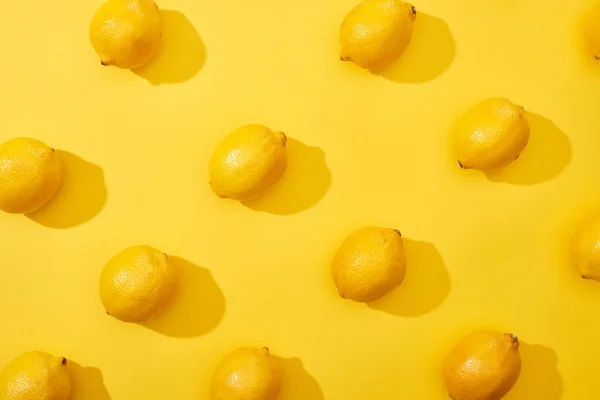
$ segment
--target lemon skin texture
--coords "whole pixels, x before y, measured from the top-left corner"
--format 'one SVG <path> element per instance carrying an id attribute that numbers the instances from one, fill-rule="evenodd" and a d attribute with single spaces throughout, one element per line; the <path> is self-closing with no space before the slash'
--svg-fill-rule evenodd
<path id="1" fill-rule="evenodd" d="M 235 350 L 226 356 L 217 367 L 211 383 L 210 400 L 277 400 L 280 392 L 282 370 L 278 361 L 270 353 L 267 347 L 261 348 L 242 348 Z"/>
<path id="2" fill-rule="evenodd" d="M 507 99 L 493 98 L 484 101 L 472 108 L 459 122 L 456 129 L 456 147 L 459 166 L 464 169 L 473 169 L 481 171 L 489 171 L 499 169 L 509 164 L 518 158 L 528 142 L 530 134 L 529 124 L 526 119 L 523 107 L 514 104 Z"/>
<path id="3" fill-rule="evenodd" d="M 151 60 L 158 50 L 162 34 L 159 10 L 157 4 L 151 0 L 108 0 L 97 11 L 90 24 L 89 35 L 93 47 L 98 54 L 102 65 L 109 66 L 114 66 L 125 69 L 137 69 L 143 66 Z"/>
<path id="4" fill-rule="evenodd" d="M 17 138 L 0 145 L 0 209 L 8 213 L 27 214 L 39 210 L 51 200 L 60 188 L 62 177 L 62 173 L 60 161 L 54 149 L 37 140 L 28 138 Z"/>
<path id="5" fill-rule="evenodd" d="M 400 233 L 396 230 L 376 227 L 365 227 L 353 233 L 347 237 L 336 253 L 331 265 L 331 272 L 333 280 L 341 297 L 359 302 L 368 302 L 377 300 L 393 290 L 403 282 L 406 270 L 406 258 L 404 246 Z"/>
<path id="6" fill-rule="evenodd" d="M 590 279 L 600 281 L 600 219 L 596 218 L 588 221 L 586 226 L 577 233 L 574 240 L 573 253 L 575 265 L 580 275 L 585 279 Z"/>
<path id="7" fill-rule="evenodd" d="M 400 0 L 365 0 L 349 12 L 341 25 L 339 37 L 341 49 L 340 58 L 344 61 L 351 61 L 363 68 L 375 71 L 384 69 L 394 62 L 404 51 L 412 38 L 413 26 L 417 13 L 415 7 L 410 4 Z"/>
<path id="8" fill-rule="evenodd" d="M 71 393 L 71 377 L 66 367 L 67 361 L 64 357 L 54 357 L 48 353 L 37 351 L 31 351 L 23 354 L 11 361 L 0 374 L 0 400 L 69 400 Z"/>
<path id="9" fill-rule="evenodd" d="M 109 315 L 125 322 L 141 322 L 147 320 L 165 308 L 171 300 L 176 289 L 178 278 L 178 270 L 170 264 L 166 254 L 149 246 L 135 246 L 124 250 L 112 258 L 103 269 L 100 280 L 99 291 L 101 301 Z"/>
<path id="10" fill-rule="evenodd" d="M 454 400 L 500 400 L 507 394 L 517 381 L 521 370 L 521 358 L 519 352 L 519 341 L 515 335 L 490 331 L 478 331 L 470 334 L 457 343 L 447 356 L 443 366 L 443 377 L 450 398 Z"/>
<path id="11" fill-rule="evenodd" d="M 586 43 L 589 53 L 597 59 L 600 59 L 600 3 L 597 3 L 586 13 L 584 21 L 584 31 Z"/>
<path id="12" fill-rule="evenodd" d="M 262 195 L 281 178 L 287 166 L 287 155 L 285 147 L 287 139 L 283 132 L 274 132 L 261 125 L 247 125 L 236 130 L 230 134 L 220 143 L 216 147 L 210 160 L 209 169 L 210 184 L 214 192 L 220 197 L 243 201 L 251 200 Z"/>

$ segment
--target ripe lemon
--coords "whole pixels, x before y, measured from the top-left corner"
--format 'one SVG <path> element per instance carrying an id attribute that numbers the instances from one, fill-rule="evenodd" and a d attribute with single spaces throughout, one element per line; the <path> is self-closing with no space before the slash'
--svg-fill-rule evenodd
<path id="1" fill-rule="evenodd" d="M 281 367 L 278 362 L 270 353 L 267 347 L 257 349 L 253 348 L 242 348 L 235 350 L 226 356 L 218 366 L 212 380 L 210 396 L 210 400 L 276 400 L 279 396 L 281 381 Z"/>
<path id="2" fill-rule="evenodd" d="M 351 61 L 363 68 L 371 70 L 379 70 L 387 67 L 402 54 L 408 45 L 412 36 L 413 26 L 417 13 L 415 7 L 401 0 L 365 0 L 349 12 L 342 23 L 340 30 L 340 41 L 341 49 L 340 58 L 345 61 Z"/>
<path id="3" fill-rule="evenodd" d="M 584 30 L 586 42 L 589 51 L 596 59 L 600 59 L 600 3 L 597 3 L 586 13 L 584 21 Z"/>
<path id="4" fill-rule="evenodd" d="M 406 257 L 402 239 L 400 234 L 397 230 L 375 227 L 365 227 L 348 236 L 338 250 L 331 265 L 332 277 L 341 297 L 360 302 L 367 302 L 379 299 L 401 284 L 404 278 L 406 269 Z"/>
<path id="5" fill-rule="evenodd" d="M 492 98 L 479 103 L 466 114 L 459 123 L 456 130 L 456 146 L 458 154 L 458 163 L 461 168 L 488 171 L 501 168 L 517 159 L 527 144 L 530 135 L 529 126 L 524 114 L 524 108 L 514 104 L 508 100 L 499 98 Z"/>
<path id="6" fill-rule="evenodd" d="M 111 66 L 127 69 L 137 69 L 146 64 L 157 52 L 162 34 L 158 5 L 152 0 L 109 0 L 98 9 L 92 20 L 89 33 L 91 42 L 101 61 L 102 65 Z"/>
<path id="7" fill-rule="evenodd" d="M 100 298 L 108 314 L 126 322 L 141 322 L 147 320 L 160 311 L 170 302 L 176 287 L 178 272 L 175 267 L 169 264 L 167 255 L 149 246 L 134 246 L 123 251 L 113 257 L 104 268 L 101 275 L 99 288 Z"/>
<path id="8" fill-rule="evenodd" d="M 60 162 L 54 150 L 38 140 L 27 138 L 17 138 L 0 145 L 0 209 L 6 212 L 26 214 L 36 211 L 48 203 L 58 190 L 62 179 L 62 174 Z"/>
<path id="9" fill-rule="evenodd" d="M 574 243 L 574 258 L 576 267 L 583 278 L 600 281 L 600 219 L 596 218 L 589 221 L 587 225 L 576 235 Z"/>
<path id="10" fill-rule="evenodd" d="M 213 190 L 219 197 L 245 201 L 258 197 L 279 180 L 287 167 L 287 156 L 285 148 L 287 139 L 283 132 L 273 132 L 269 129 L 260 125 L 247 125 L 236 130 L 227 136 L 215 149 L 210 160 L 209 171 L 210 183 Z"/>
<path id="11" fill-rule="evenodd" d="M 446 358 L 443 367 L 443 377 L 450 398 L 454 400 L 499 400 L 507 394 L 517 381 L 521 368 L 521 359 L 518 351 L 519 345 L 518 339 L 515 335 L 490 331 L 478 331 L 470 334 L 461 340 L 450 352 Z"/>
<path id="12" fill-rule="evenodd" d="M 68 400 L 71 393 L 71 377 L 66 367 L 67 359 L 60 357 L 54 357 L 44 352 L 32 351 L 23 354 L 10 362 L 0 374 L 0 399 L 5 400 Z"/>

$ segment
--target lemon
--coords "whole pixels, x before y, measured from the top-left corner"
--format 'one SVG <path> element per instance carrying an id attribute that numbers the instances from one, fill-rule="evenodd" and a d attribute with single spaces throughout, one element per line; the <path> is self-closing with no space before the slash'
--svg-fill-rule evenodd
<path id="1" fill-rule="evenodd" d="M 147 320 L 160 311 L 170 302 L 176 288 L 178 273 L 175 267 L 169 264 L 167 255 L 149 246 L 135 246 L 122 251 L 113 257 L 103 269 L 100 280 L 100 298 L 108 314 L 126 322 L 141 322 Z"/>
<path id="2" fill-rule="evenodd" d="M 283 132 L 273 132 L 269 129 L 260 125 L 247 125 L 236 130 L 227 136 L 215 149 L 210 160 L 209 171 L 210 183 L 213 190 L 219 197 L 244 201 L 252 199 L 261 195 L 281 178 L 287 166 L 287 156 L 285 148 L 287 139 Z"/>
<path id="3" fill-rule="evenodd" d="M 401 0 L 365 0 L 349 12 L 343 22 L 340 29 L 341 59 L 345 61 L 351 61 L 363 68 L 371 70 L 379 70 L 387 67 L 402 54 L 408 45 L 412 36 L 413 26 L 417 13 L 415 7 Z"/>
<path id="4" fill-rule="evenodd" d="M 576 266 L 581 276 L 586 279 L 592 279 L 600 282 L 600 219 L 596 218 L 589 221 L 587 225 L 576 235 L 574 243 L 574 258 Z"/>
<path id="5" fill-rule="evenodd" d="M 0 400 L 68 400 L 71 393 L 71 378 L 66 366 L 67 362 L 65 358 L 53 356 L 44 352 L 34 351 L 25 353 L 11 361 L 0 374 Z"/>
<path id="6" fill-rule="evenodd" d="M 588 11 L 585 17 L 584 24 L 585 39 L 586 39 L 588 49 L 593 56 L 597 59 L 600 59 L 600 3 L 597 3 Z"/>
<path id="7" fill-rule="evenodd" d="M 111 66 L 127 69 L 137 69 L 148 63 L 157 52 L 162 34 L 158 5 L 152 0 L 108 0 L 97 11 L 91 23 L 89 32 L 92 45 L 100 57 L 102 65 Z"/>
<path id="8" fill-rule="evenodd" d="M 210 400 L 276 400 L 279 396 L 281 381 L 281 367 L 278 362 L 270 353 L 267 347 L 261 348 L 240 348 L 225 356 L 216 369 L 212 381 L 210 393 Z"/>
<path id="9" fill-rule="evenodd" d="M 400 234 L 397 230 L 374 227 L 367 227 L 358 230 L 347 237 L 335 255 L 331 267 L 332 277 L 341 297 L 360 302 L 367 302 L 379 299 L 402 283 L 405 275 L 406 267 L 406 257 L 402 239 Z"/>
<path id="10" fill-rule="evenodd" d="M 463 338 L 450 352 L 444 361 L 443 370 L 444 381 L 450 398 L 454 400 L 499 400 L 507 394 L 517 381 L 521 368 L 521 359 L 518 351 L 519 345 L 518 338 L 512 334 L 489 331 L 476 331 Z"/>
<path id="11" fill-rule="evenodd" d="M 530 133 L 528 123 L 525 117 L 523 107 L 514 104 L 507 99 L 493 98 L 481 102 L 469 111 L 460 121 L 456 130 L 456 146 L 458 154 L 458 163 L 461 168 L 488 171 L 501 168 L 516 160 L 528 143 Z"/>
<path id="12" fill-rule="evenodd" d="M 48 203 L 57 192 L 61 184 L 62 176 L 60 161 L 54 150 L 38 140 L 27 138 L 17 138 L 0 145 L 0 209 L 6 212 L 26 214 L 36 211 Z"/>

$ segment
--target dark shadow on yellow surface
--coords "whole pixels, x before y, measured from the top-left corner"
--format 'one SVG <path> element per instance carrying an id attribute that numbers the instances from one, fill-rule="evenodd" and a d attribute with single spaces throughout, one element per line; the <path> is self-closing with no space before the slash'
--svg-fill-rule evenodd
<path id="1" fill-rule="evenodd" d="M 277 357 L 283 368 L 283 376 L 281 386 L 281 391 L 278 400 L 320 400 L 324 399 L 323 392 L 314 378 L 305 370 L 301 361 L 297 358 L 285 358 Z"/>
<path id="2" fill-rule="evenodd" d="M 191 22 L 180 12 L 172 10 L 160 10 L 163 32 L 160 47 L 156 56 L 148 64 L 133 72 L 154 85 L 181 83 L 193 78 L 200 70 L 205 63 L 206 51 L 202 40 Z"/>
<path id="3" fill-rule="evenodd" d="M 448 69 L 456 55 L 456 44 L 448 26 L 443 20 L 418 11 L 413 30 L 413 35 L 408 46 L 402 55 L 390 67 L 375 73 L 393 81 L 407 83 L 417 83 L 431 81 Z"/>
<path id="4" fill-rule="evenodd" d="M 63 180 L 61 186 L 53 199 L 41 209 L 26 216 L 34 221 L 42 225 L 53 228 L 70 228 L 89 221 L 102 210 L 107 200 L 107 191 L 105 183 L 103 170 L 98 166 L 86 161 L 71 153 L 60 150 L 56 150 L 61 163 Z"/>
<path id="5" fill-rule="evenodd" d="M 531 400 L 535 399 L 552 400 L 560 400 L 563 390 L 563 382 L 560 374 L 557 368 L 557 356 L 554 350 L 545 346 L 537 345 L 530 345 L 526 343 L 521 343 L 519 350 L 522 360 L 522 368 L 520 376 L 517 382 L 511 391 L 505 396 L 504 400 Z"/>
<path id="6" fill-rule="evenodd" d="M 223 294 L 213 278 L 209 270 L 205 269 L 179 257 L 169 256 L 169 263 L 178 268 L 180 273 L 178 286 L 175 296 L 165 310 L 150 320 L 143 323 L 144 326 L 167 336 L 176 337 L 196 337 L 207 333 L 214 329 L 223 318 L 225 310 L 225 299 Z"/>
<path id="7" fill-rule="evenodd" d="M 68 360 L 67 366 L 72 378 L 72 392 L 70 400 L 112 400 L 104 384 L 102 373 L 99 369 L 92 367 L 83 367 L 78 364 Z"/>
<path id="8" fill-rule="evenodd" d="M 274 187 L 261 197 L 244 203 L 248 207 L 254 210 L 268 212 L 274 214 L 284 215 L 298 213 L 315 205 L 324 197 L 331 184 L 331 174 L 325 160 L 325 153 L 319 148 L 310 146 L 289 137 L 286 146 L 288 157 L 288 165 L 284 174 Z"/>
<path id="9" fill-rule="evenodd" d="M 369 303 L 369 307 L 394 315 L 415 317 L 429 313 L 439 306 L 446 298 L 450 290 L 450 277 L 439 252 L 433 244 L 404 238 L 407 261 L 407 268 L 405 278 L 402 284 L 393 291 L 379 300 Z"/>
<path id="10" fill-rule="evenodd" d="M 526 112 L 526 117 L 530 126 L 530 136 L 529 141 L 519 158 L 504 168 L 499 170 L 486 173 L 488 179 L 495 182 L 503 182 L 522 185 L 530 185 L 550 180 L 560 174 L 570 162 L 572 155 L 570 142 L 566 134 L 551 121 L 535 113 Z"/>

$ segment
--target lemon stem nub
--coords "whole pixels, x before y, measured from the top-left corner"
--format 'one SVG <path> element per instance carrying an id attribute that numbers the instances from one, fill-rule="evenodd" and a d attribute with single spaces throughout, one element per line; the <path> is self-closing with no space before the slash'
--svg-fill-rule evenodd
<path id="1" fill-rule="evenodd" d="M 417 14 L 417 10 L 416 10 L 415 6 L 412 6 L 412 11 L 415 16 Z"/>
<path id="2" fill-rule="evenodd" d="M 462 170 L 463 166 L 462 163 L 459 161 L 458 160 L 458 165 Z"/>
<path id="3" fill-rule="evenodd" d="M 66 365 L 67 363 L 67 359 L 63 357 L 61 363 L 62 365 Z"/>
<path id="4" fill-rule="evenodd" d="M 401 232 L 397 229 L 394 229 L 395 232 L 400 236 L 402 236 Z"/>
<path id="5" fill-rule="evenodd" d="M 515 335 L 511 333 L 509 335 L 513 341 L 518 343 L 519 341 L 518 337 Z"/>

